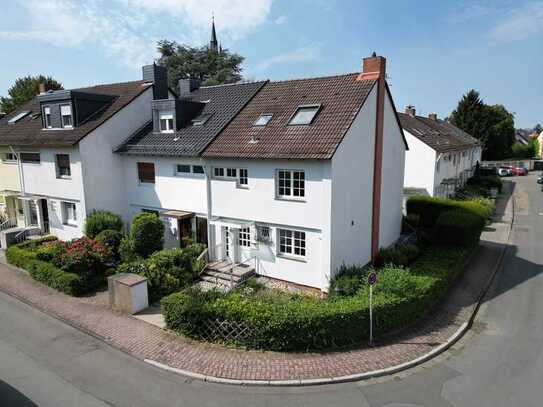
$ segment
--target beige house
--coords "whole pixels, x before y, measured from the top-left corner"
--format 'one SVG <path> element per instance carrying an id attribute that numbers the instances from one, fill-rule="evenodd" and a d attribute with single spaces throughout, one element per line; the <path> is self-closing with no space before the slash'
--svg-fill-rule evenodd
<path id="1" fill-rule="evenodd" d="M 2 148 L 0 151 L 0 212 L 3 216 L 0 215 L 0 231 L 16 226 L 24 226 L 25 222 L 23 212 L 22 202 L 19 199 L 21 189 L 17 156 L 8 149 Z"/>

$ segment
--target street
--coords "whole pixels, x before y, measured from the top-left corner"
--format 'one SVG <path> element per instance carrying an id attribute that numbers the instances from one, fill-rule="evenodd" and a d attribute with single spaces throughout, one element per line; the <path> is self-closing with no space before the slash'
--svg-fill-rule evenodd
<path id="1" fill-rule="evenodd" d="M 540 246 L 543 239 L 543 194 L 533 175 L 515 178 L 516 212 L 512 235 L 512 245 L 506 252 L 503 265 L 482 307 L 472 330 L 448 352 L 427 364 L 396 376 L 367 382 L 299 388 L 267 388 L 224 386 L 205 383 L 163 371 L 112 348 L 104 343 L 32 308 L 0 292 L 0 406 L 257 406 L 366 406 L 377 407 L 424 406 L 428 407 L 473 406 L 541 406 L 543 397 L 543 320 L 540 315 L 543 308 L 543 277 L 541 273 L 543 262 L 543 251 Z"/>

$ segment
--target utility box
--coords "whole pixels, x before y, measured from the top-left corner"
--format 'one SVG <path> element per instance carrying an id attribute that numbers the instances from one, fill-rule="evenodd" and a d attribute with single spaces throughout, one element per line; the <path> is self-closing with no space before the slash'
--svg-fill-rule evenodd
<path id="1" fill-rule="evenodd" d="M 109 302 L 111 307 L 124 313 L 133 314 L 137 313 L 149 307 L 148 297 L 147 278 L 131 273 L 121 273 L 108 277 L 108 282 Z"/>

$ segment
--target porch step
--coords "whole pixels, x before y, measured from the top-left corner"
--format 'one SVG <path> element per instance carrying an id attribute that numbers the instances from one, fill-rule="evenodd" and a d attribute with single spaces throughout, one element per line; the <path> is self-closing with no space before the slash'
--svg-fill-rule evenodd
<path id="1" fill-rule="evenodd" d="M 224 261 L 226 262 L 217 262 L 208 264 L 201 275 L 198 284 L 202 289 L 206 290 L 215 288 L 228 291 L 242 283 L 250 277 L 255 274 L 255 270 L 253 266 L 243 264 L 232 267 L 231 263 Z"/>

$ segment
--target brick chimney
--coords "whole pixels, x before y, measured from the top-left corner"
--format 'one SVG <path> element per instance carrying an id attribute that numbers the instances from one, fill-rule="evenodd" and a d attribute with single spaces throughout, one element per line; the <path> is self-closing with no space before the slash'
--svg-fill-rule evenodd
<path id="1" fill-rule="evenodd" d="M 46 93 L 46 87 L 45 83 L 39 83 L 39 94 L 43 94 Z"/>
<path id="2" fill-rule="evenodd" d="M 379 56 L 378 57 L 375 52 L 371 56 L 363 59 L 362 69 L 362 73 L 358 76 L 357 80 L 373 80 L 377 79 L 381 77 L 384 79 L 386 74 L 386 58 Z"/>
<path id="3" fill-rule="evenodd" d="M 437 120 L 437 114 L 435 113 L 429 113 L 428 116 L 429 119 L 433 120 Z"/>
<path id="4" fill-rule="evenodd" d="M 415 106 L 411 105 L 409 105 L 405 107 L 405 114 L 406 114 L 412 117 L 415 117 L 416 113 L 416 111 Z"/>

